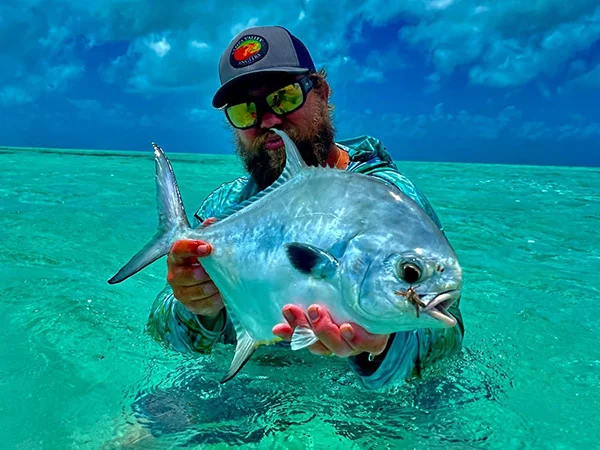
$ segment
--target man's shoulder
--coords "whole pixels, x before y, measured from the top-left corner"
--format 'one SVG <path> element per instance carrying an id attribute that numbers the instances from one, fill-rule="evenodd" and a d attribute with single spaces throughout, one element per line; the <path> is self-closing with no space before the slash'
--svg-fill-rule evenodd
<path id="1" fill-rule="evenodd" d="M 249 187 L 249 177 L 243 176 L 222 184 L 211 192 L 206 198 L 195 214 L 195 218 L 200 222 L 210 217 L 217 217 L 229 208 L 234 206 L 244 200 L 248 195 L 247 191 Z"/>
<path id="2" fill-rule="evenodd" d="M 351 162 L 359 163 L 380 162 L 390 165 L 394 165 L 392 159 L 382 142 L 378 138 L 368 135 L 364 135 L 338 141 L 337 144 L 348 151 Z"/>
<path id="3" fill-rule="evenodd" d="M 375 177 L 382 181 L 395 186 L 407 195 L 423 208 L 441 230 L 443 228 L 441 222 L 427 198 L 418 188 L 413 181 L 401 172 L 393 161 L 387 150 L 381 141 L 373 136 L 364 135 L 354 138 L 338 141 L 337 144 L 349 152 L 350 160 L 350 164 L 347 170 L 356 172 Z"/>

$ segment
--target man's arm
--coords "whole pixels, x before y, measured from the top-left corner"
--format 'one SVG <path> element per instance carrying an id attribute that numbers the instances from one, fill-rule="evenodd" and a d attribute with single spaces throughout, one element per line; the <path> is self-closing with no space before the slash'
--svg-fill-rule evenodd
<path id="1" fill-rule="evenodd" d="M 409 379 L 412 375 L 418 375 L 422 370 L 438 361 L 455 353 L 461 348 L 464 334 L 464 326 L 462 317 L 459 307 L 460 299 L 447 311 L 457 319 L 457 324 L 454 328 L 434 329 L 424 329 L 407 332 L 397 333 L 391 336 L 383 353 L 370 360 L 366 352 L 349 358 L 351 368 L 359 377 L 364 387 L 371 389 L 377 389 L 398 381 Z M 443 230 L 441 222 L 427 199 L 411 181 L 394 169 L 390 168 L 370 174 L 398 188 L 414 200 L 424 209 L 439 228 Z"/>
<path id="2" fill-rule="evenodd" d="M 210 328 L 206 327 L 201 321 L 199 316 L 189 311 L 182 303 L 175 299 L 171 287 L 167 285 L 164 290 L 159 293 L 152 307 L 147 326 L 149 334 L 158 341 L 180 352 L 194 352 L 207 353 L 218 342 L 226 341 L 231 332 L 224 310 L 220 312 Z"/>
<path id="3" fill-rule="evenodd" d="M 350 366 L 358 376 L 363 386 L 369 389 L 378 389 L 396 382 L 402 382 L 416 375 L 420 375 L 421 371 L 442 359 L 457 353 L 461 349 L 464 332 L 462 317 L 458 308 L 454 306 L 447 311 L 457 318 L 458 323 L 454 328 L 434 329 L 424 329 L 392 334 L 383 353 L 369 361 L 369 354 L 363 353 L 349 358 Z"/>

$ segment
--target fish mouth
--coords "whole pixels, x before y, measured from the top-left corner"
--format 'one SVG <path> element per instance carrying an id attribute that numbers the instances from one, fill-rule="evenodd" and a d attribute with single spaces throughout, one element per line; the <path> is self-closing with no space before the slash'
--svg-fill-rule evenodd
<path id="1" fill-rule="evenodd" d="M 456 289 L 443 292 L 430 299 L 426 306 L 420 310 L 421 311 L 442 322 L 449 327 L 454 327 L 457 323 L 457 319 L 447 312 L 448 308 L 461 297 L 461 290 Z M 422 298 L 428 297 L 428 295 L 423 295 Z"/>

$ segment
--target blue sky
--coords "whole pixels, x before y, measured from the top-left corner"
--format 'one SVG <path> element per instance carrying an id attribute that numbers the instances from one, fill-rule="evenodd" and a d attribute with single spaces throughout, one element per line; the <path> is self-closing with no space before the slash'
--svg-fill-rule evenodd
<path id="1" fill-rule="evenodd" d="M 169 152 L 232 153 L 232 138 L 221 113 L 210 107 L 210 100 L 218 84 L 218 57 L 235 34 L 250 25 L 283 24 L 306 43 L 318 67 L 327 67 L 332 88 L 338 140 L 366 133 L 380 138 L 397 160 L 497 162 L 527 164 L 600 165 L 600 7 L 595 0 L 492 0 L 365 0 L 227 1 L 101 0 L 2 0 L 0 10 L 0 145 L 135 150 L 149 151 L 149 141 L 157 141 Z"/>

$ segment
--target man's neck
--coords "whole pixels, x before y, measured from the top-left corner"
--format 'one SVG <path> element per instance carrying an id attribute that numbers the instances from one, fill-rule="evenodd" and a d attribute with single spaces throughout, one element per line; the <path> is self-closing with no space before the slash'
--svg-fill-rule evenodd
<path id="1" fill-rule="evenodd" d="M 336 167 L 341 169 L 345 169 L 347 167 L 349 160 L 347 153 L 342 150 L 333 143 L 328 154 L 328 157 L 324 165 L 330 167 Z"/>

